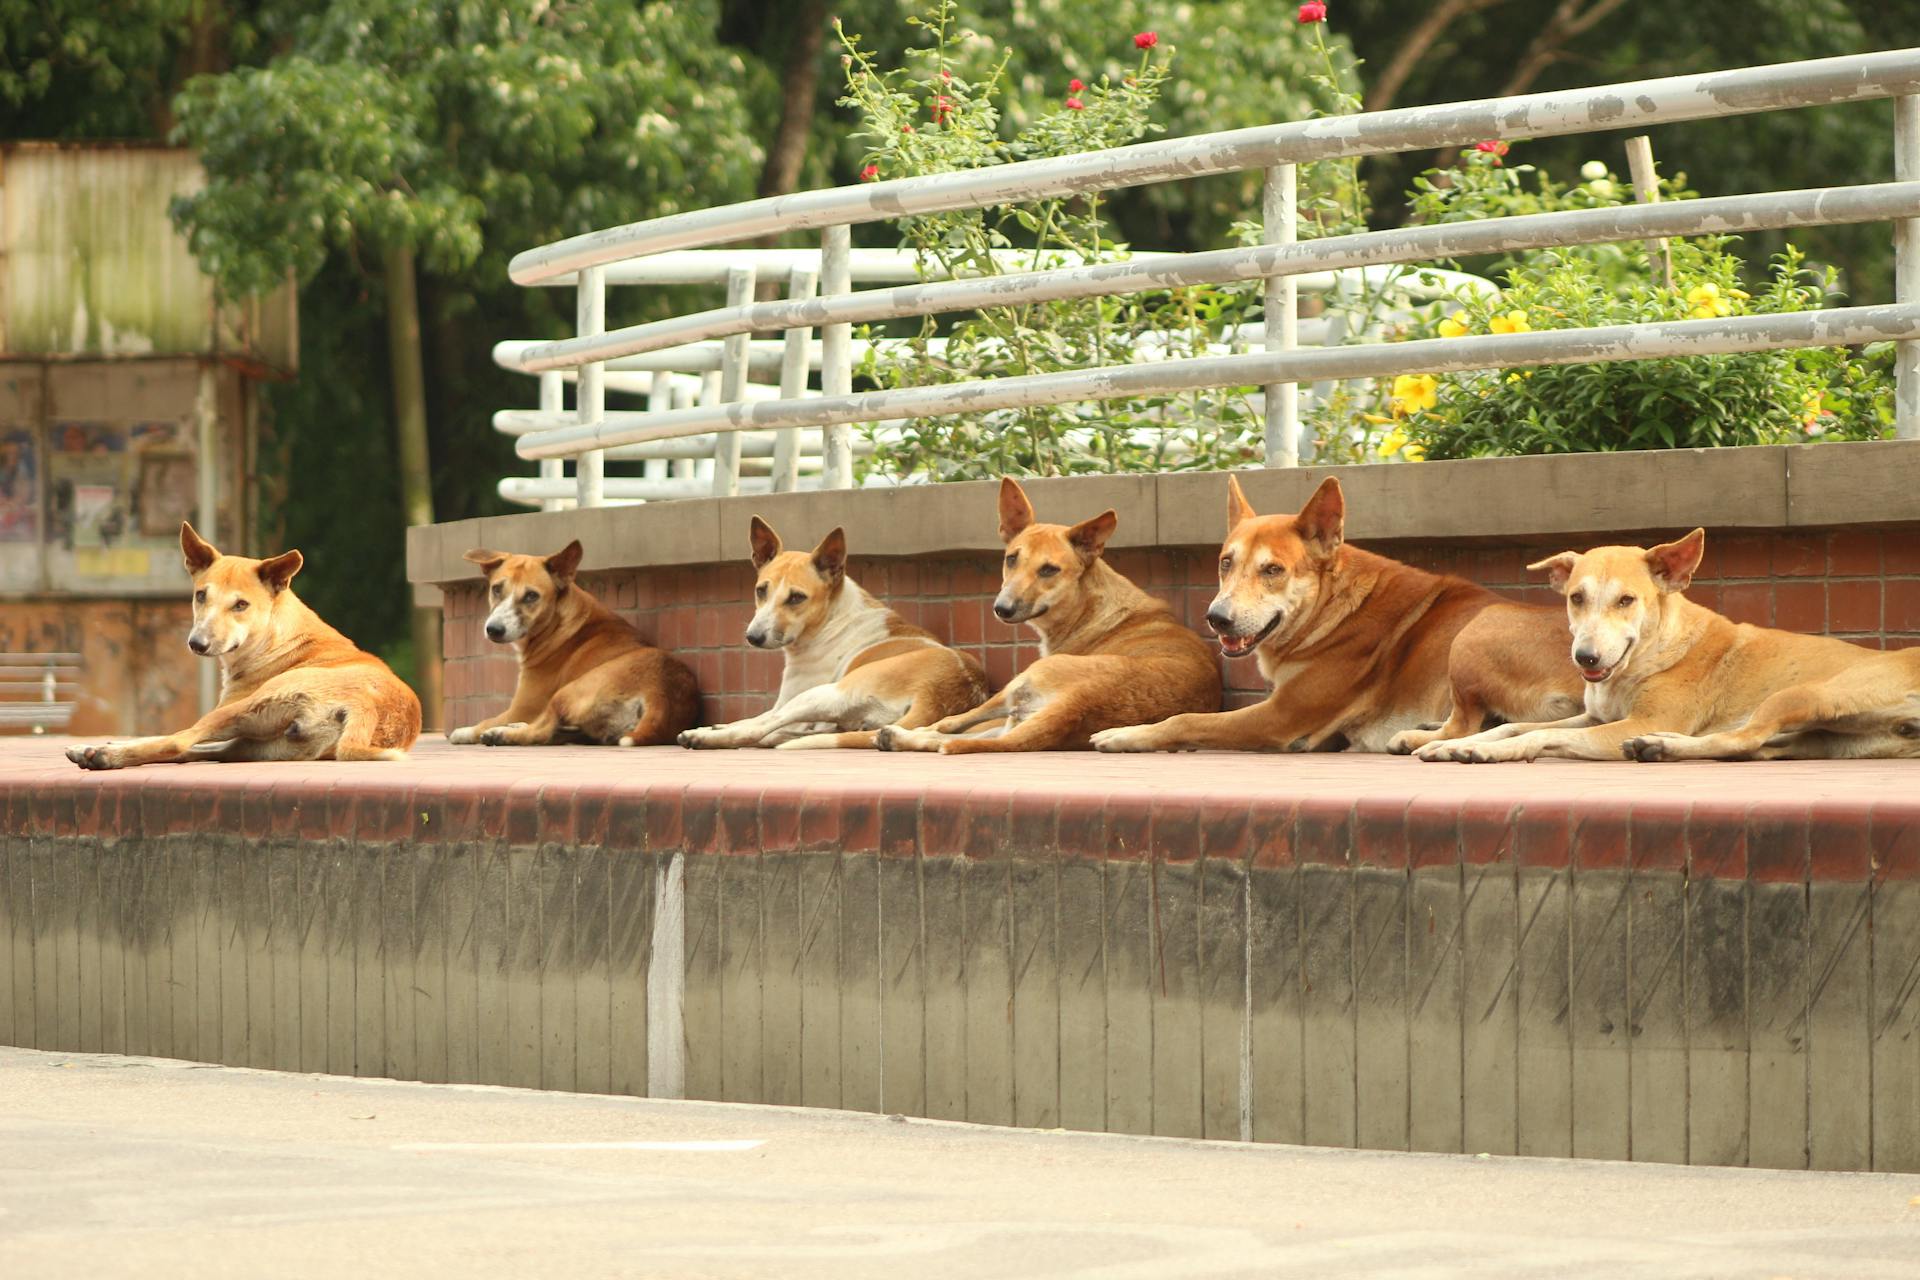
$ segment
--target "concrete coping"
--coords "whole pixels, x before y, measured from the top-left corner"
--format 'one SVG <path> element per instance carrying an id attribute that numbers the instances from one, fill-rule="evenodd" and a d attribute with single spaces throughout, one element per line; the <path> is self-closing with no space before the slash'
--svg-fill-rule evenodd
<path id="1" fill-rule="evenodd" d="M 1532 540 L 1562 536 L 1577 548 L 1583 536 L 1638 531 L 1823 528 L 1920 522 L 1920 440 L 1556 455 L 1385 465 L 1242 470 L 1236 473 L 1257 511 L 1296 511 L 1326 475 L 1337 475 L 1347 493 L 1349 538 L 1361 542 L 1385 540 Z M 839 524 L 856 556 L 927 556 L 997 551 L 995 481 L 692 500 L 643 505 L 488 517 L 411 528 L 407 546 L 408 580 L 420 587 L 464 581 L 476 573 L 461 555 L 473 546 L 527 552 L 556 550 L 577 537 L 584 545 L 583 567 L 592 571 L 718 563 L 746 558 L 748 517 L 760 513 L 792 544 L 809 544 Z M 1213 547 L 1224 534 L 1226 485 L 1219 472 L 1180 472 L 1149 475 L 1084 476 L 1023 481 L 1042 520 L 1070 522 L 1113 508 L 1120 516 L 1112 547 Z"/>

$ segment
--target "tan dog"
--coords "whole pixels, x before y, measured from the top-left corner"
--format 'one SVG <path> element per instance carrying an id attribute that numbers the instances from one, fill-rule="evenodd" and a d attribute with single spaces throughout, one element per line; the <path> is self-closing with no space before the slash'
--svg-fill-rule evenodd
<path id="1" fill-rule="evenodd" d="M 1884 654 L 1834 639 L 1738 624 L 1683 597 L 1704 552 L 1705 534 L 1698 528 L 1682 539 L 1648 549 L 1616 546 L 1562 553 L 1531 567 L 1549 572 L 1554 587 L 1566 594 L 1574 663 L 1585 681 L 1585 712 L 1552 723 L 1512 723 L 1466 739 L 1429 745 L 1417 752 L 1422 759 L 1479 763 L 1551 756 L 1579 759 L 1673 759 L 1718 756 L 1804 757 L 1920 755 L 1920 661 L 1911 652 Z"/>
<path id="2" fill-rule="evenodd" d="M 1336 478 L 1325 479 L 1297 516 L 1257 516 L 1234 477 L 1229 476 L 1228 534 L 1220 559 L 1220 590 L 1206 617 L 1229 659 L 1253 655 L 1272 690 L 1265 701 L 1237 711 L 1186 715 L 1152 725 L 1097 734 L 1093 745 L 1107 751 L 1206 749 L 1312 751 L 1409 749 L 1436 736 L 1480 729 L 1486 720 L 1578 706 L 1577 682 L 1554 661 L 1528 653 L 1552 654 L 1557 611 L 1509 602 L 1464 579 L 1427 573 L 1351 546 L 1344 541 L 1344 496 Z M 1468 639 L 1455 666 L 1456 638 Z M 1467 627 L 1481 617 L 1488 621 L 1469 635 Z M 1447 720 L 1439 729 L 1417 727 Z"/>
<path id="3" fill-rule="evenodd" d="M 784 550 L 779 536 L 757 515 L 749 523 L 757 607 L 745 635 L 755 648 L 784 650 L 785 669 L 774 707 L 757 717 L 680 734 L 680 744 L 691 748 L 778 747 L 799 749 L 873 746 L 875 730 L 892 725 L 922 726 L 982 701 L 988 692 L 984 672 L 975 659 L 944 645 L 926 631 L 910 625 L 847 577 L 845 533 L 834 528 L 812 552 Z"/>
<path id="4" fill-rule="evenodd" d="M 487 579 L 491 609 L 483 629 L 491 642 L 513 645 L 520 662 L 514 698 L 504 713 L 448 733 L 450 743 L 528 746 L 575 740 L 633 746 L 666 744 L 699 719 L 699 696 L 693 672 L 672 655 L 642 642 L 635 630 L 574 580 L 583 550 L 577 539 L 547 558 L 475 549 L 463 557 L 480 566 Z"/>
<path id="5" fill-rule="evenodd" d="M 985 704 L 923 730 L 890 729 L 876 741 L 882 749 L 960 753 L 1084 748 L 1100 731 L 1220 706 L 1221 683 L 1217 666 L 1203 641 L 1173 618 L 1169 606 L 1143 592 L 1104 561 L 1101 554 L 1118 521 L 1112 509 L 1077 525 L 1036 524 L 1029 498 L 1015 481 L 1003 478 L 999 499 L 999 531 L 1004 543 L 1003 586 L 992 608 L 1001 621 L 1031 626 L 1040 636 L 1042 656 Z"/>
<path id="6" fill-rule="evenodd" d="M 298 599 L 289 585 L 304 563 L 298 549 L 264 560 L 224 555 L 183 522 L 180 537 L 184 561 L 193 582 L 193 622 L 187 645 L 196 654 L 217 659 L 222 676 L 218 707 L 189 728 L 174 734 L 66 750 L 67 757 L 85 769 L 109 769 L 201 759 L 227 761 L 304 760 L 393 760 L 403 758 L 421 730 L 419 699 L 380 659 L 357 648 Z"/>

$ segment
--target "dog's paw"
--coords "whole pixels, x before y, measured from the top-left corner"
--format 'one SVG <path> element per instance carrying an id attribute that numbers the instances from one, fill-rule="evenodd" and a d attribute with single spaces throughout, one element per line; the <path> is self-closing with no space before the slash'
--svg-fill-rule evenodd
<path id="1" fill-rule="evenodd" d="M 1389 742 L 1386 749 L 1388 754 L 1397 755 L 1407 755 L 1414 754 L 1424 747 L 1434 743 L 1436 730 L 1416 729 L 1397 733 Z"/>
<path id="2" fill-rule="evenodd" d="M 447 735 L 447 741 L 454 745 L 468 745 L 476 743 L 479 739 L 479 734 L 475 727 L 468 726 L 450 730 Z"/>
<path id="3" fill-rule="evenodd" d="M 1428 762 L 1449 762 L 1475 764 L 1492 763 L 1514 758 L 1503 753 L 1494 744 L 1474 744 L 1469 740 L 1458 739 L 1430 743 L 1412 752 L 1417 759 Z"/>
<path id="4" fill-rule="evenodd" d="M 877 731 L 874 740 L 874 748 L 883 751 L 892 751 L 900 749 L 896 743 L 896 734 L 903 732 L 895 726 L 889 725 L 883 727 Z"/>
<path id="5" fill-rule="evenodd" d="M 514 735 L 525 728 L 524 722 L 492 727 L 482 732 L 478 739 L 481 744 L 491 746 L 514 745 Z"/>
<path id="6" fill-rule="evenodd" d="M 1147 752 L 1155 749 L 1142 729 L 1138 727 L 1119 727 L 1099 731 L 1091 736 L 1090 743 L 1095 750 L 1106 752 Z"/>
<path id="7" fill-rule="evenodd" d="M 66 749 L 65 754 L 69 761 L 86 770 L 108 770 L 122 767 L 121 753 L 114 745 L 71 747 Z"/>
<path id="8" fill-rule="evenodd" d="M 1655 762 L 1675 760 L 1681 758 L 1675 749 L 1676 742 L 1687 736 L 1669 732 L 1655 732 L 1627 739 L 1621 745 L 1622 754 L 1625 759 L 1641 762 Z"/>

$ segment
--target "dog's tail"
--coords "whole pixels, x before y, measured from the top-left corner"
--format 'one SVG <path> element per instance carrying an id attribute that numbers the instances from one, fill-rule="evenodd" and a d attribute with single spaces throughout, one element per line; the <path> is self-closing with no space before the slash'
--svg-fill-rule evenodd
<path id="1" fill-rule="evenodd" d="M 800 750 L 844 748 L 859 749 L 873 749 L 877 731 L 848 732 L 812 734 L 777 744 L 777 749 Z"/>

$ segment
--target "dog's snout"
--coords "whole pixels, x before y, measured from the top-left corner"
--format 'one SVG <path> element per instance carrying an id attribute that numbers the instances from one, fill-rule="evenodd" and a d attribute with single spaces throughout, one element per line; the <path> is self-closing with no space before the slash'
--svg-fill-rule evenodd
<path id="1" fill-rule="evenodd" d="M 1601 657 L 1596 651 L 1588 648 L 1577 648 L 1573 655 L 1577 664 L 1584 669 L 1591 670 L 1596 669 L 1602 665 Z"/>
<path id="2" fill-rule="evenodd" d="M 745 638 L 748 644 L 756 648 L 765 648 L 768 637 L 766 630 L 750 629 L 746 633 Z"/>
<path id="3" fill-rule="evenodd" d="M 1011 621 L 1016 611 L 1016 607 L 1013 602 L 1003 598 L 997 598 L 991 608 L 996 617 L 1003 621 Z"/>
<path id="4" fill-rule="evenodd" d="M 1230 610 L 1224 604 L 1216 603 L 1206 612 L 1205 619 L 1208 626 L 1217 633 L 1225 633 L 1233 628 L 1233 618 Z"/>
<path id="5" fill-rule="evenodd" d="M 505 625 L 499 622 L 491 621 L 485 625 L 485 633 L 490 640 L 496 642 L 503 641 L 505 634 Z"/>
<path id="6" fill-rule="evenodd" d="M 207 639 L 196 635 L 188 638 L 188 646 L 192 652 L 198 655 L 204 655 L 210 650 L 210 644 Z"/>

